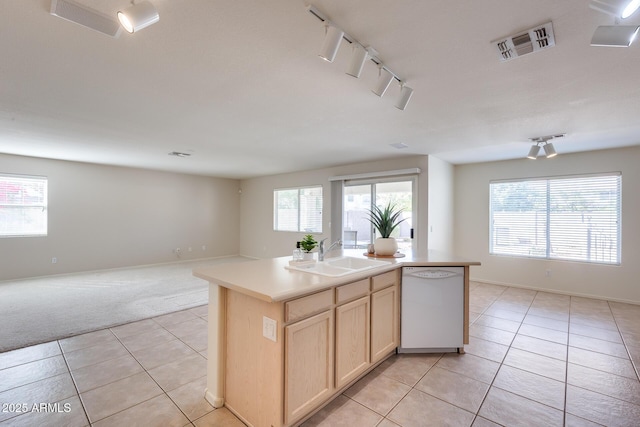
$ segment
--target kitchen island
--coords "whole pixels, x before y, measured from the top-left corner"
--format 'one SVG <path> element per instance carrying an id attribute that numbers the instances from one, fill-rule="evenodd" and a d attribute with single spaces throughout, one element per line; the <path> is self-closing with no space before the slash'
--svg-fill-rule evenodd
<path id="1" fill-rule="evenodd" d="M 245 263 L 221 265 L 195 270 L 194 275 L 209 281 L 209 343 L 206 399 L 216 407 L 226 406 L 248 425 L 258 427 L 290 426 L 299 424 L 395 352 L 399 344 L 400 318 L 401 266 L 423 266 L 464 267 L 464 342 L 468 343 L 469 266 L 480 263 L 432 251 L 427 257 L 384 258 L 386 264 L 338 277 L 325 276 L 287 269 L 291 257 L 249 261 Z M 342 255 L 365 258 L 360 250 L 345 250 Z"/>

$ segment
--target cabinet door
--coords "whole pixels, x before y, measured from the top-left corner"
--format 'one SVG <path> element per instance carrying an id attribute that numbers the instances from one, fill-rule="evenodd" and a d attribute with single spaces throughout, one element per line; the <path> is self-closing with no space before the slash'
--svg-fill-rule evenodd
<path id="1" fill-rule="evenodd" d="M 289 424 L 308 413 L 317 406 L 331 396 L 333 392 L 333 362 L 334 358 L 333 311 L 329 310 L 285 327 L 285 424 Z"/>
<path id="2" fill-rule="evenodd" d="M 342 387 L 367 369 L 370 365 L 370 296 L 366 296 L 336 308 L 336 388 Z"/>
<path id="3" fill-rule="evenodd" d="M 372 293 L 371 298 L 371 362 L 374 363 L 378 361 L 398 346 L 399 341 L 398 326 L 398 288 L 397 285 Z"/>

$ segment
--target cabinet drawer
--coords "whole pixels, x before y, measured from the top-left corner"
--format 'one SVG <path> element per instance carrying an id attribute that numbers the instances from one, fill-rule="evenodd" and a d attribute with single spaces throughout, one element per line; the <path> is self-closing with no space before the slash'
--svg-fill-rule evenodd
<path id="1" fill-rule="evenodd" d="M 372 277 L 371 282 L 372 291 L 376 291 L 387 287 L 396 284 L 398 279 L 398 270 L 395 270 Z"/>
<path id="2" fill-rule="evenodd" d="M 364 279 L 359 281 L 351 283 L 346 285 L 340 286 L 336 288 L 336 304 L 340 304 L 347 301 L 367 295 L 369 291 L 369 279 Z"/>
<path id="3" fill-rule="evenodd" d="M 288 322 L 303 318 L 331 307 L 333 300 L 333 289 L 328 290 L 290 301 L 285 303 L 285 322 Z"/>

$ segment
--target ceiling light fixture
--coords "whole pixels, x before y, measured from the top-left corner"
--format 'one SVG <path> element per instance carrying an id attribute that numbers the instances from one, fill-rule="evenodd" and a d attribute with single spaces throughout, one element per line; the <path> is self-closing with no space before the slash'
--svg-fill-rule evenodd
<path id="1" fill-rule="evenodd" d="M 543 146 L 545 153 L 545 157 L 548 158 L 556 157 L 557 153 L 552 143 L 548 142 Z"/>
<path id="2" fill-rule="evenodd" d="M 401 78 L 395 73 L 390 70 L 378 57 L 378 53 L 371 46 L 365 46 L 336 26 L 325 15 L 312 5 L 308 5 L 306 10 L 319 20 L 324 23 L 326 30 L 326 35 L 319 56 L 331 63 L 334 60 L 342 40 L 343 39 L 352 45 L 352 56 L 346 73 L 357 78 L 359 77 L 368 58 L 379 68 L 379 78 L 376 87 L 373 92 L 380 97 L 384 95 L 392 80 L 396 80 L 400 84 L 401 92 L 400 97 L 396 105 L 397 109 L 404 110 L 413 93 L 413 89 L 406 86 Z"/>
<path id="3" fill-rule="evenodd" d="M 551 158 L 557 156 L 557 153 L 552 143 L 549 142 L 550 140 L 565 137 L 567 134 L 558 134 L 545 136 L 540 137 L 530 138 L 530 141 L 534 142 L 529 151 L 527 158 L 533 160 L 537 159 L 540 148 L 542 146 L 545 152 L 545 158 Z"/>
<path id="4" fill-rule="evenodd" d="M 406 85 L 405 83 L 401 83 L 401 91 L 399 99 L 395 106 L 400 110 L 404 110 L 412 96 L 413 92 L 413 89 L 407 86 Z"/>
<path id="5" fill-rule="evenodd" d="M 344 35 L 344 32 L 338 28 L 330 24 L 326 24 L 326 33 L 325 37 L 319 56 L 323 59 L 329 62 L 333 62 L 339 48 L 341 42 Z"/>
<path id="6" fill-rule="evenodd" d="M 51 0 L 50 14 L 78 24 L 112 37 L 117 38 L 122 33 L 122 28 L 116 19 L 111 15 L 107 15 L 71 0 Z"/>
<path id="7" fill-rule="evenodd" d="M 354 77 L 359 78 L 365 63 L 369 55 L 369 53 L 366 48 L 359 44 L 353 42 L 352 50 L 352 54 L 349 66 L 346 74 L 350 75 Z"/>
<path id="8" fill-rule="evenodd" d="M 605 14 L 613 16 L 617 18 L 626 19 L 635 13 L 640 6 L 640 0 L 628 0 L 624 1 L 618 0 L 590 0 L 589 7 L 592 9 Z"/>
<path id="9" fill-rule="evenodd" d="M 120 23 L 125 30 L 130 33 L 133 33 L 143 29 L 159 21 L 159 15 L 153 4 L 146 0 L 136 4 L 132 2 L 132 6 L 126 9 L 117 12 L 117 16 Z"/>
<path id="10" fill-rule="evenodd" d="M 599 26 L 594 33 L 591 42 L 591 46 L 608 47 L 629 47 L 633 42 L 639 30 L 640 26 L 636 25 L 630 26 Z"/>
<path id="11" fill-rule="evenodd" d="M 529 159 L 535 160 L 537 157 L 540 150 L 540 148 L 539 144 L 535 144 L 534 146 L 533 144 L 527 156 L 528 160 Z"/>
<path id="12" fill-rule="evenodd" d="M 631 0 L 626 6 L 623 10 L 621 17 L 624 19 L 628 18 L 636 12 L 640 6 L 640 0 Z"/>
<path id="13" fill-rule="evenodd" d="M 382 97 L 386 91 L 394 77 L 392 73 L 383 67 L 381 66 L 379 69 L 379 76 L 376 88 L 372 90 L 377 96 Z"/>

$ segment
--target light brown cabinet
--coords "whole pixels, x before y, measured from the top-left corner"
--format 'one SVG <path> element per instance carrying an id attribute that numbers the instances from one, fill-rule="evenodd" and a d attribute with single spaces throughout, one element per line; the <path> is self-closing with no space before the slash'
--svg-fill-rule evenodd
<path id="1" fill-rule="evenodd" d="M 398 310 L 399 274 L 393 271 L 282 302 L 266 302 L 231 290 L 227 290 L 226 305 L 225 405 L 248 425 L 258 427 L 276 427 L 296 425 L 368 372 L 393 351 L 398 344 Z M 276 340 L 272 341 L 263 335 L 264 316 L 277 322 Z"/>
<path id="2" fill-rule="evenodd" d="M 335 368 L 336 388 L 341 388 L 363 373 L 370 365 L 370 299 L 367 295 L 354 301 L 336 307 L 335 311 L 336 323 L 336 363 Z"/>
<path id="3" fill-rule="evenodd" d="M 288 424 L 308 413 L 317 406 L 329 398 L 333 392 L 334 329 L 333 314 L 331 309 L 309 318 L 295 323 L 285 327 L 285 389 L 284 404 L 285 424 Z"/>

